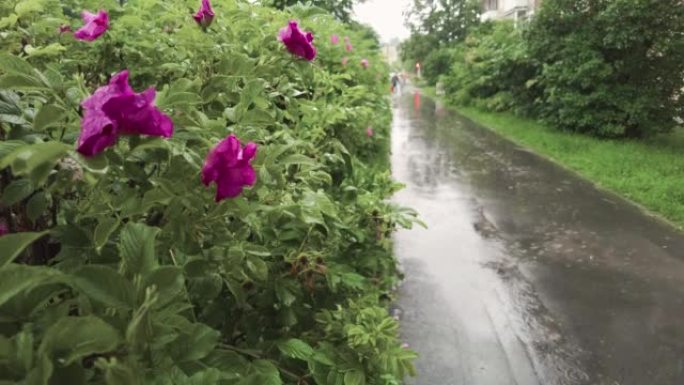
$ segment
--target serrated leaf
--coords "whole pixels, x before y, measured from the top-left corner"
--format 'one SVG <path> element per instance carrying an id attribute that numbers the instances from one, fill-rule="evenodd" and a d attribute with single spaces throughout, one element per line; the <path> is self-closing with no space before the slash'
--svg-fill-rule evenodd
<path id="1" fill-rule="evenodd" d="M 185 283 L 182 268 L 173 266 L 162 266 L 153 271 L 146 277 L 144 285 L 146 287 L 155 286 L 159 297 L 159 300 L 156 306 L 162 306 L 172 301 L 177 295 L 183 291 Z"/>
<path id="2" fill-rule="evenodd" d="M 94 316 L 85 316 L 83 317 L 65 317 L 60 319 L 47 330 L 39 349 L 40 353 L 56 358 L 68 365 L 90 355 L 115 351 L 122 342 L 121 334 L 113 327 L 101 319 Z"/>
<path id="3" fill-rule="evenodd" d="M 292 165 L 306 165 L 316 167 L 320 165 L 313 159 L 301 154 L 293 154 L 284 158 L 280 163 L 281 163 L 287 166 Z"/>
<path id="4" fill-rule="evenodd" d="M 22 146 L 6 154 L 0 161 L 0 169 L 4 168 L 11 164 L 14 173 L 18 175 L 23 175 L 29 173 L 39 166 L 46 165 L 53 165 L 64 155 L 71 149 L 70 145 L 56 141 L 47 142 Z"/>
<path id="5" fill-rule="evenodd" d="M 186 106 L 200 104 L 202 103 L 202 98 L 195 93 L 189 92 L 174 92 L 168 94 L 160 93 L 160 94 L 156 102 L 159 108 L 164 109 L 179 106 Z"/>
<path id="6" fill-rule="evenodd" d="M 171 353 L 177 362 L 187 362 L 201 359 L 207 356 L 215 347 L 220 337 L 220 333 L 206 325 L 200 323 L 196 323 L 188 328 L 181 330 L 182 334 L 178 337 L 170 347 Z"/>
<path id="7" fill-rule="evenodd" d="M 117 270 L 103 265 L 88 265 L 82 267 L 73 273 L 73 286 L 87 296 L 107 306 L 124 309 L 132 309 L 135 304 L 135 290 L 132 283 L 124 278 Z"/>
<path id="8" fill-rule="evenodd" d="M 29 45 L 25 46 L 24 50 L 28 55 L 28 57 L 54 56 L 66 51 L 66 47 L 58 43 L 52 43 L 48 45 L 41 47 L 33 47 Z"/>
<path id="9" fill-rule="evenodd" d="M 22 233 L 6 234 L 0 237 L 0 268 L 4 267 L 12 262 L 26 248 L 32 243 L 36 241 L 49 232 L 44 231 L 39 233 Z"/>
<path id="10" fill-rule="evenodd" d="M 26 290 L 45 284 L 64 281 L 65 279 L 61 273 L 57 270 L 41 266 L 34 266 L 14 264 L 7 264 L 0 269 L 0 306 L 19 293 Z M 3 262 L 4 261 L 13 259 L 6 256 L 11 253 L 5 253 L 5 248 L 0 249 Z M 0 241 L 9 236 L 0 237 Z"/>
<path id="11" fill-rule="evenodd" d="M 41 131 L 48 127 L 56 125 L 62 123 L 61 120 L 65 112 L 62 108 L 51 104 L 43 105 L 36 115 L 33 122 L 34 130 Z"/>
<path id="12" fill-rule="evenodd" d="M 109 238 L 114 231 L 118 228 L 120 224 L 120 219 L 113 217 L 106 217 L 98 219 L 98 224 L 95 229 L 93 237 L 93 241 L 97 250 L 100 251 L 104 245 L 108 242 Z"/>
<path id="13" fill-rule="evenodd" d="M 7 74 L 0 77 L 0 88 L 10 89 L 15 90 L 47 90 L 48 88 L 41 80 L 35 77 L 29 75 L 19 74 Z"/>
<path id="14" fill-rule="evenodd" d="M 266 263 L 262 260 L 256 257 L 251 258 L 247 259 L 246 264 L 248 269 L 252 274 L 253 278 L 259 281 L 265 281 L 268 277 L 268 267 Z"/>
<path id="15" fill-rule="evenodd" d="M 286 341 L 279 343 L 278 346 L 279 350 L 285 355 L 291 358 L 299 359 L 303 360 L 307 360 L 312 357 L 314 353 L 314 349 L 307 343 L 299 339 L 293 338 Z"/>
<path id="16" fill-rule="evenodd" d="M 29 179 L 18 179 L 13 181 L 8 185 L 5 188 L 2 193 L 2 202 L 6 205 L 10 206 L 15 204 L 21 201 L 29 196 L 34 190 L 34 186 Z"/>
<path id="17" fill-rule="evenodd" d="M 365 385 L 365 375 L 362 371 L 358 370 L 351 370 L 347 372 L 346 372 L 344 376 L 344 385 Z"/>
<path id="18" fill-rule="evenodd" d="M 125 272 L 129 277 L 137 274 L 145 275 L 153 270 L 158 264 L 155 252 L 155 243 L 156 237 L 161 229 L 150 227 L 140 223 L 128 223 L 121 232 L 119 244 L 119 248 L 122 261 L 122 265 Z"/>
<path id="19" fill-rule="evenodd" d="M 13 13 L 5 17 L 1 18 L 0 19 L 0 29 L 3 29 L 12 27 L 16 24 L 18 20 L 18 16 Z"/>
<path id="20" fill-rule="evenodd" d="M 9 54 L 5 53 L 0 53 L 0 68 L 4 73 L 13 74 L 26 75 L 31 76 L 35 76 L 35 71 L 33 66 L 26 61 L 14 55 Z"/>
<path id="21" fill-rule="evenodd" d="M 34 223 L 45 211 L 48 205 L 48 201 L 47 197 L 45 193 L 41 191 L 35 194 L 31 197 L 27 203 L 26 208 L 27 217 Z"/>
<path id="22" fill-rule="evenodd" d="M 38 13 L 44 11 L 44 1 L 38 0 L 25 0 L 18 2 L 14 9 L 19 18 L 26 16 L 32 13 Z"/>

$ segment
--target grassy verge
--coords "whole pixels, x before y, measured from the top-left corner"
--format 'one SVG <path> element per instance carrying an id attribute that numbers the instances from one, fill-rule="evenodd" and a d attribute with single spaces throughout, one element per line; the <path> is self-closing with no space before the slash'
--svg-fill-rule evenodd
<path id="1" fill-rule="evenodd" d="M 520 117 L 507 113 L 495 113 L 473 108 L 459 107 L 458 112 L 474 121 L 577 172 L 600 187 L 610 190 L 637 203 L 674 223 L 680 229 L 684 227 L 684 155 L 684 130 L 643 140 L 603 140 L 585 136 L 557 131 L 534 120 Z"/>

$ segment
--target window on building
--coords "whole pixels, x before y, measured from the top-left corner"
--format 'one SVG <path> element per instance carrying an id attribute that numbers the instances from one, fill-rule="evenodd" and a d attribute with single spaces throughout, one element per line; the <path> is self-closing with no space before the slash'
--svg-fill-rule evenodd
<path id="1" fill-rule="evenodd" d="M 485 11 L 489 11 L 498 10 L 498 1 L 500 0 L 485 0 L 484 3 L 484 5 Z"/>

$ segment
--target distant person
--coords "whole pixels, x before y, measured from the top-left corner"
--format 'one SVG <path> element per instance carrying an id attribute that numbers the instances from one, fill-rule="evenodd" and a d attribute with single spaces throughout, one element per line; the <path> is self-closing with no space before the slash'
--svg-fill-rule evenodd
<path id="1" fill-rule="evenodd" d="M 395 73 L 394 73 L 391 78 L 391 89 L 392 93 L 394 93 L 396 92 L 400 82 L 399 76 Z"/>

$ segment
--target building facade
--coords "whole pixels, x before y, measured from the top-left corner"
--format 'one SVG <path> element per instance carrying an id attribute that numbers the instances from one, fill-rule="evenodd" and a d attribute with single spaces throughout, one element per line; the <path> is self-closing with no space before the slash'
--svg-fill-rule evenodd
<path id="1" fill-rule="evenodd" d="M 500 20 L 505 19 L 517 21 L 521 20 L 525 20 L 531 17 L 539 7 L 542 1 L 543 0 L 482 0 L 482 13 L 481 17 L 483 21 L 488 20 Z"/>

